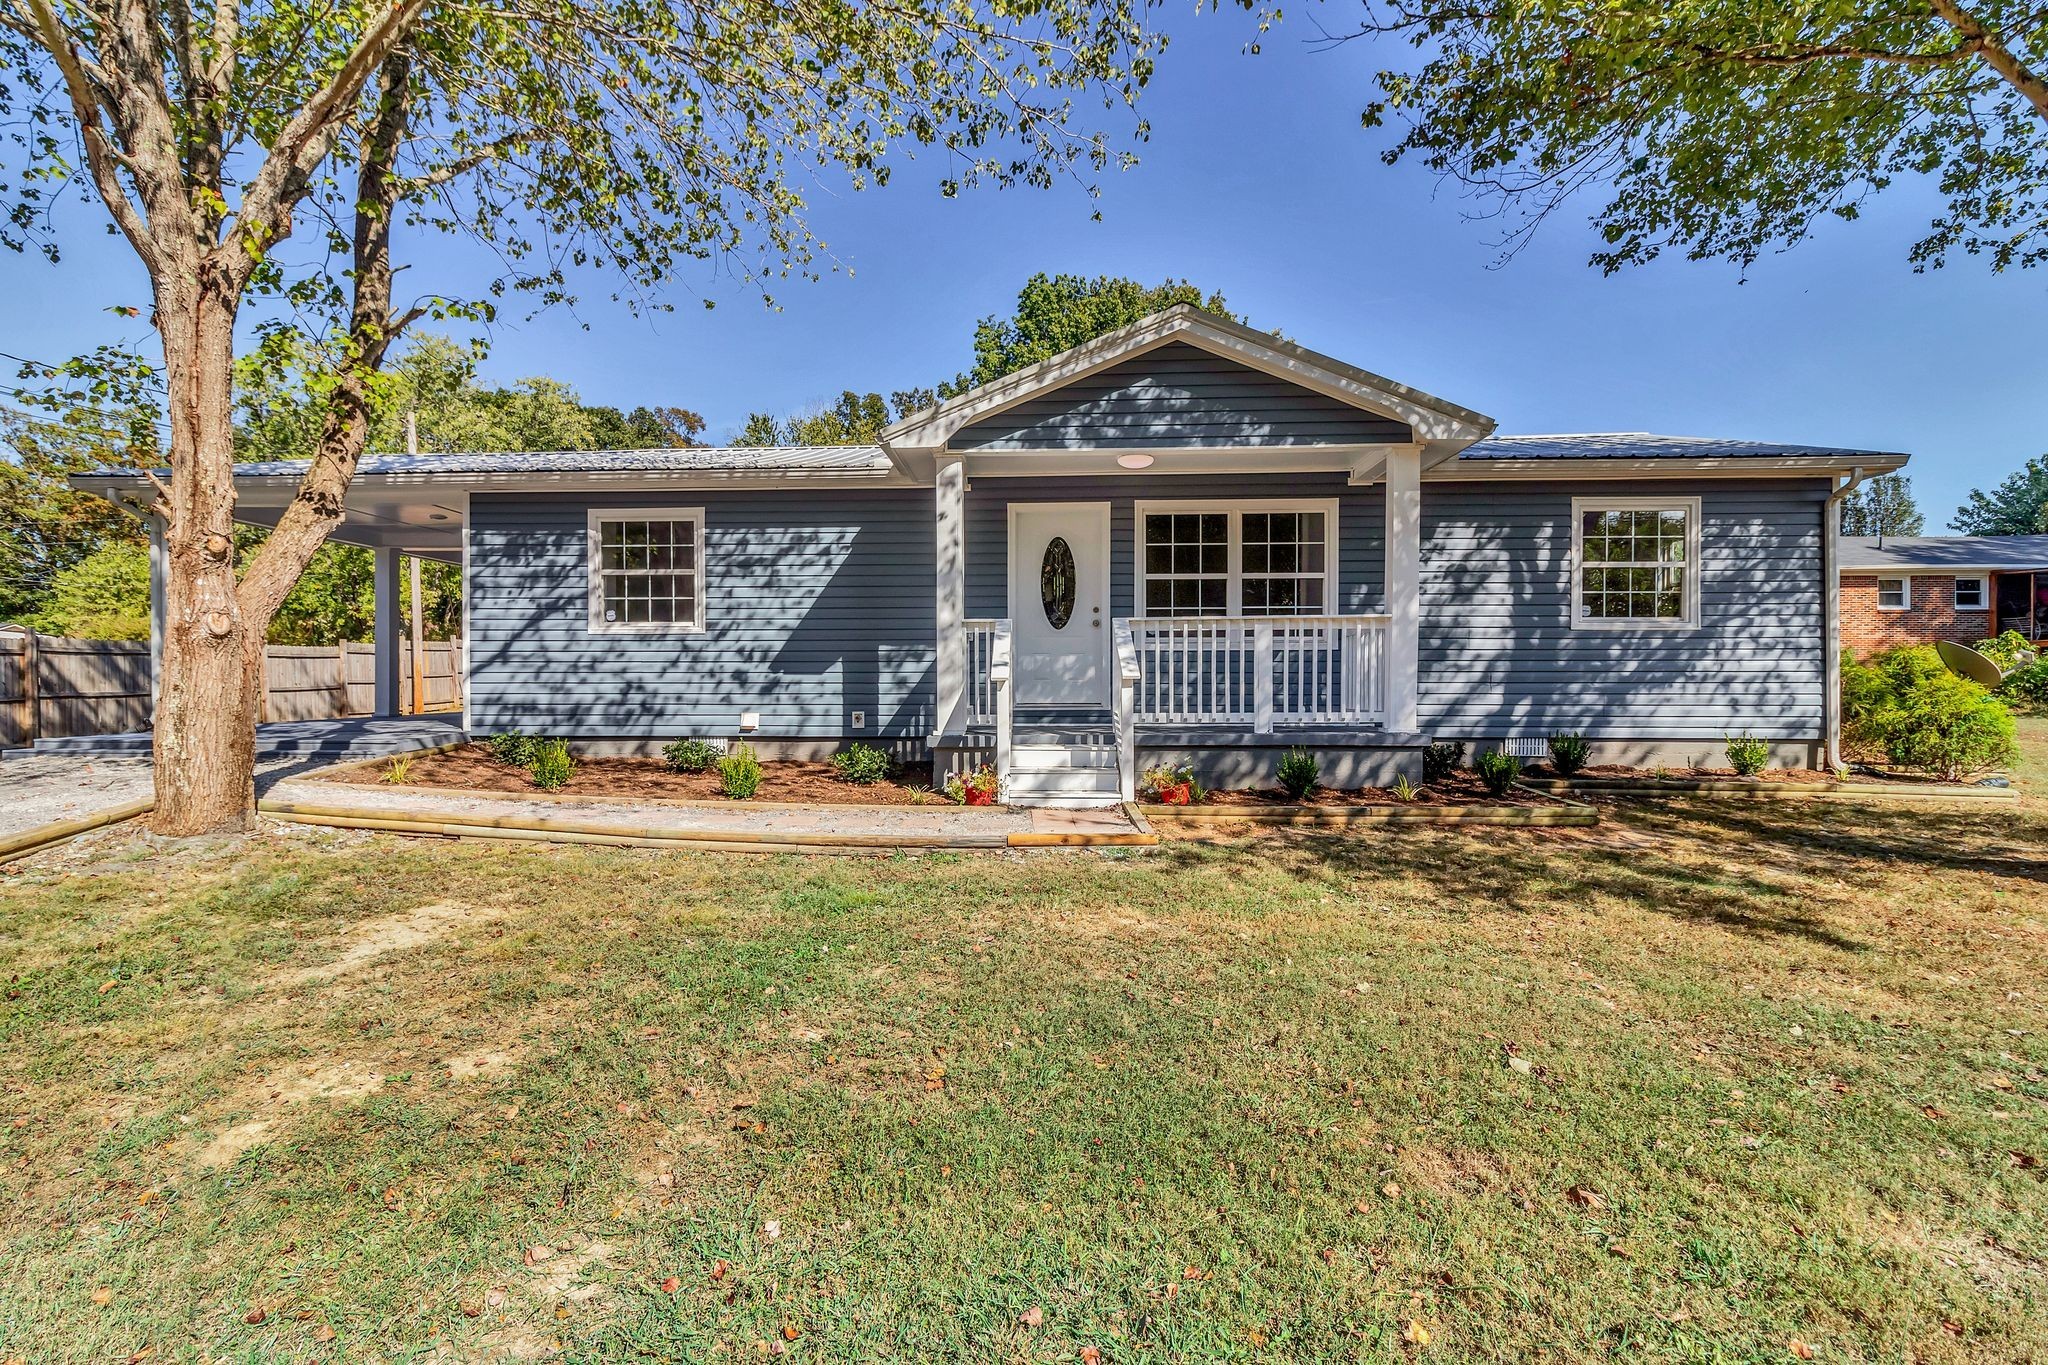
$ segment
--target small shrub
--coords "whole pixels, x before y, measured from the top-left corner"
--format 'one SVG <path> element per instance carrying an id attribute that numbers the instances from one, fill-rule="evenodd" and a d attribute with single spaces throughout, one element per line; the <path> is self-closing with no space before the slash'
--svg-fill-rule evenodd
<path id="1" fill-rule="evenodd" d="M 533 765 L 540 742 L 537 737 L 525 735 L 514 730 L 491 735 L 487 742 L 493 760 L 508 767 L 529 768 Z"/>
<path id="2" fill-rule="evenodd" d="M 957 805 L 965 805 L 965 784 L 958 775 L 948 778 L 943 788 L 943 793 L 948 800 Z"/>
<path id="3" fill-rule="evenodd" d="M 879 783 L 889 775 L 893 765 L 889 755 L 880 748 L 856 742 L 834 756 L 833 763 L 839 777 L 852 784 L 865 786 Z"/>
<path id="4" fill-rule="evenodd" d="M 762 767 L 751 746 L 741 743 L 736 745 L 716 764 L 722 791 L 729 799 L 742 800 L 752 798 L 762 781 Z"/>
<path id="5" fill-rule="evenodd" d="M 1590 743 L 1583 734 L 1576 732 L 1553 733 L 1548 740 L 1552 766 L 1559 776 L 1568 777 L 1584 769 L 1590 757 Z"/>
<path id="6" fill-rule="evenodd" d="M 576 766 L 565 739 L 537 741 L 537 747 L 529 769 L 535 785 L 545 790 L 554 790 L 564 786 L 573 774 Z"/>
<path id="7" fill-rule="evenodd" d="M 1295 800 L 1303 799 L 1319 787 L 1320 764 L 1316 757 L 1305 749 L 1297 747 L 1289 750 L 1279 763 L 1277 773 L 1278 782 L 1284 791 Z"/>
<path id="8" fill-rule="evenodd" d="M 1396 777 L 1390 788 L 1392 795 L 1398 800 L 1404 803 L 1414 802 L 1422 790 L 1404 773 Z"/>
<path id="9" fill-rule="evenodd" d="M 1995 664 L 2003 672 L 2009 673 L 2037 662 L 2037 651 L 2021 632 L 2008 630 L 1991 639 L 1977 641 L 1973 648 Z"/>
<path id="10" fill-rule="evenodd" d="M 1488 792 L 1496 796 L 1505 795 L 1521 773 L 1521 765 L 1517 759 L 1503 750 L 1492 750 L 1481 754 L 1474 765 Z"/>
<path id="11" fill-rule="evenodd" d="M 2002 682 L 1997 695 L 2010 702 L 2032 707 L 2048 707 L 2048 660 L 2041 660 L 2024 666 L 2009 674 Z"/>
<path id="12" fill-rule="evenodd" d="M 383 783 L 395 785 L 406 785 L 411 783 L 411 771 L 415 756 L 408 753 L 394 756 L 389 761 L 380 779 Z"/>
<path id="13" fill-rule="evenodd" d="M 1466 745 L 1461 741 L 1432 742 L 1423 751 L 1424 782 L 1437 782 L 1448 778 L 1463 762 Z"/>
<path id="14" fill-rule="evenodd" d="M 1740 777 L 1753 777 L 1767 766 L 1769 759 L 1769 748 L 1766 742 L 1745 732 L 1742 736 L 1725 736 L 1725 751 L 1730 765 Z"/>
<path id="15" fill-rule="evenodd" d="M 663 747 L 662 754 L 665 764 L 672 771 L 689 774 L 702 773 L 718 762 L 720 750 L 710 742 L 695 738 L 681 738 Z"/>

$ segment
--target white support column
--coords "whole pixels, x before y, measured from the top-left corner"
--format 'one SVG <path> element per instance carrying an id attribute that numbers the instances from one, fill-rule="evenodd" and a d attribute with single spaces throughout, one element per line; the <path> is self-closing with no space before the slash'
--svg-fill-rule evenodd
<path id="1" fill-rule="evenodd" d="M 152 727 L 161 685 L 163 656 L 168 620 L 169 563 L 165 523 L 161 517 L 151 514 L 146 517 L 149 552 L 150 672 Z"/>
<path id="2" fill-rule="evenodd" d="M 936 676 L 935 720 L 938 733 L 951 732 L 965 725 L 967 666 L 965 622 L 964 461 L 958 456 L 941 456 L 936 470 L 935 491 L 937 572 L 936 579 Z"/>
<path id="3" fill-rule="evenodd" d="M 1409 445 L 1389 447 L 1386 465 L 1385 522 L 1385 573 L 1387 608 L 1390 618 L 1387 639 L 1386 729 L 1396 733 L 1414 733 L 1419 727 L 1419 597 L 1421 526 L 1420 447 Z"/>
<path id="4" fill-rule="evenodd" d="M 399 550 L 377 547 L 373 552 L 374 576 L 374 716 L 397 715 L 400 690 L 400 652 L 402 628 L 399 609 Z"/>

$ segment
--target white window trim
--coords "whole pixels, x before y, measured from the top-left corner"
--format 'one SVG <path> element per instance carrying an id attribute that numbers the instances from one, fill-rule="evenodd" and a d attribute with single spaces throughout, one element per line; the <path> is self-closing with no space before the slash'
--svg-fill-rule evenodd
<path id="1" fill-rule="evenodd" d="M 1962 584 L 1968 582 L 1977 584 L 1979 589 L 1979 601 L 1977 606 L 1967 606 L 1960 602 L 1958 593 L 1952 596 L 1953 609 L 1960 613 L 1980 614 L 1989 612 L 1991 608 L 1991 593 L 1988 575 L 1957 575 L 1953 582 L 1953 589 L 1959 589 Z"/>
<path id="2" fill-rule="evenodd" d="M 1242 517 L 1245 512 L 1319 512 L 1325 516 L 1324 609 L 1310 616 L 1342 615 L 1337 600 L 1339 547 L 1338 498 L 1321 499 L 1169 500 L 1134 501 L 1132 526 L 1133 576 L 1132 616 L 1146 619 L 1145 517 L 1181 513 L 1226 513 L 1229 518 L 1225 617 L 1243 617 Z M 1310 577 L 1298 574 L 1282 577 Z"/>
<path id="3" fill-rule="evenodd" d="M 1702 511 L 1700 497 L 1622 497 L 1574 496 L 1571 502 L 1571 544 L 1568 609 L 1572 630 L 1633 631 L 1688 631 L 1700 628 Z M 1677 509 L 1685 512 L 1687 529 L 1683 617 L 1676 620 L 1584 617 L 1583 613 L 1583 515 L 1589 511 L 1652 511 Z"/>
<path id="4" fill-rule="evenodd" d="M 659 635 L 692 635 L 704 632 L 707 598 L 705 571 L 705 510 L 701 507 L 589 508 L 586 523 L 586 553 L 588 596 L 588 633 L 595 634 Z M 628 622 L 605 622 L 603 615 L 603 576 L 601 568 L 601 523 L 608 520 L 687 521 L 694 523 L 695 567 L 694 623 Z"/>
<path id="5" fill-rule="evenodd" d="M 1912 575 L 1878 575 L 1874 580 L 1876 588 L 1876 609 L 1885 612 L 1903 612 L 1911 609 L 1912 599 Z M 1895 605 L 1887 605 L 1883 600 L 1885 580 L 1896 578 L 1901 583 L 1901 601 Z"/>

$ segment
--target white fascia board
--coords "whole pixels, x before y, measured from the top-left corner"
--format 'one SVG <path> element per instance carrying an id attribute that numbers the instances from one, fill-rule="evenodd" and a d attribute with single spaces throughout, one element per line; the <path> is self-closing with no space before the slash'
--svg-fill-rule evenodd
<path id="1" fill-rule="evenodd" d="M 1427 478 L 1444 481 L 1567 481 L 1624 478 L 1685 478 L 1702 476 L 1749 477 L 1809 477 L 1846 473 L 1854 466 L 1873 474 L 1892 472 L 1907 463 L 1903 455 L 1812 456 L 1615 459 L 1611 458 L 1455 461 L 1426 470 Z"/>

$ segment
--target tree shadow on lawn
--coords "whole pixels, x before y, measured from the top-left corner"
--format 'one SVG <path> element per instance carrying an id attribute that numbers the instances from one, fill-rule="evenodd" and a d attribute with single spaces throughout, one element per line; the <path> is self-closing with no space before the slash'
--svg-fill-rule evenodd
<path id="1" fill-rule="evenodd" d="M 1652 802 L 1645 813 L 1659 824 L 1686 823 L 1719 843 L 1775 845 L 1811 859 L 1816 855 L 1829 860 L 1825 870 L 1832 874 L 1853 874 L 1855 863 L 1908 864 L 1929 869 L 2048 883 L 2048 857 L 2027 857 L 2017 851 L 2032 841 L 2037 848 L 2048 834 L 2029 813 L 2005 806 L 1983 811 L 1939 810 L 1926 807 L 1855 807 L 1818 804 L 1801 810 L 1768 812 L 1755 805 Z"/>
<path id="2" fill-rule="evenodd" d="M 1675 848 L 1683 837 L 1613 840 L 1611 831 L 1492 831 L 1482 834 L 1462 829 L 1449 831 L 1390 830 L 1369 835 L 1296 831 L 1260 833 L 1260 850 L 1298 876 L 1315 878 L 1348 895 L 1360 880 L 1409 878 L 1425 886 L 1444 911 L 1477 914 L 1493 911 L 1536 913 L 1592 909 L 1599 897 L 1624 901 L 1655 913 L 1758 937 L 1795 937 L 1848 954 L 1868 951 L 1873 944 L 1830 927 L 1823 914 L 1835 897 L 1818 887 L 1775 882 L 1727 868 L 1690 866 L 1659 857 L 1659 842 Z M 1156 853 L 1180 869 L 1192 870 L 1229 855 L 1230 845 L 1171 841 Z M 1739 859 L 1738 848 L 1702 847 L 1701 852 Z"/>

